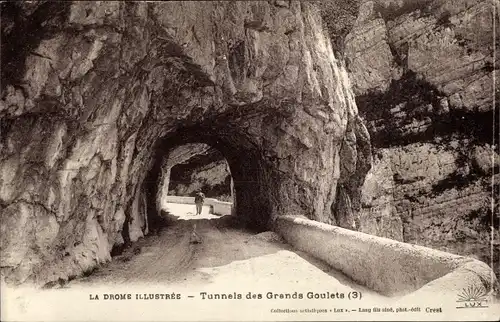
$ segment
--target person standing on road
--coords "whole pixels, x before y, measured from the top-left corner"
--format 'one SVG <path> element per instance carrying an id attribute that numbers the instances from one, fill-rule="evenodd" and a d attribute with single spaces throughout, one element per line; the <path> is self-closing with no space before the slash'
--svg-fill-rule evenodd
<path id="1" fill-rule="evenodd" d="M 205 195 L 200 191 L 202 190 L 198 190 L 196 193 L 195 197 L 196 211 L 196 215 L 201 215 L 202 211 L 203 203 L 204 203 Z"/>

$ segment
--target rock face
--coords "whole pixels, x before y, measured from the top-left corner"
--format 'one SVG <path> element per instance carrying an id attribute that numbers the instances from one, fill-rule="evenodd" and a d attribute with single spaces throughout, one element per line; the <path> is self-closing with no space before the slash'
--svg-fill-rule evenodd
<path id="1" fill-rule="evenodd" d="M 498 102 L 499 88 L 494 88 L 493 75 L 498 79 L 499 72 L 493 68 L 495 62 L 498 67 L 499 55 L 493 56 L 493 19 L 498 19 L 491 9 L 499 2 L 466 0 L 428 0 L 408 1 L 376 0 L 362 2 L 357 20 L 345 41 L 345 57 L 360 113 L 367 123 L 376 157 L 362 190 L 362 230 L 370 233 L 466 255 L 473 255 L 488 263 L 493 260 L 498 270 L 498 254 L 492 259 L 490 250 L 492 233 L 498 247 L 498 214 L 498 200 L 490 200 L 498 195 L 498 177 L 493 187 L 491 176 L 499 170 L 498 145 L 491 147 L 492 128 L 498 128 L 498 106 L 493 106 L 493 97 Z"/>
<path id="2" fill-rule="evenodd" d="M 415 85 L 426 85 L 433 94 L 427 96 L 430 111 L 413 111 L 416 115 L 435 114 L 448 114 L 456 111 L 471 112 L 491 111 L 493 98 L 492 93 L 493 60 L 498 60 L 493 55 L 493 30 L 492 11 L 495 1 L 479 1 L 461 0 L 457 1 L 439 0 L 396 1 L 390 0 L 363 1 L 356 24 L 346 39 L 346 55 L 348 59 L 350 72 L 354 80 L 354 90 L 357 96 L 379 91 L 383 92 L 390 91 L 394 80 L 411 82 Z M 411 108 L 406 102 L 400 106 L 400 111 L 386 111 L 395 118 L 402 118 L 402 115 L 393 115 Z"/>
<path id="3" fill-rule="evenodd" d="M 370 164 L 369 135 L 359 117 L 345 67 L 334 56 L 329 39 L 322 30 L 320 17 L 313 4 L 291 1 L 245 2 L 39 2 L 26 3 L 2 2 L 2 89 L 0 105 L 0 191 L 2 278 L 13 283 L 33 282 L 38 284 L 74 277 L 109 259 L 113 245 L 131 241 L 156 229 L 159 223 L 157 201 L 164 157 L 177 147 L 189 143 L 203 143 L 218 149 L 228 161 L 234 181 L 237 215 L 250 226 L 264 230 L 271 219 L 280 214 L 295 214 L 330 223 L 336 223 L 339 212 L 353 214 L 361 205 L 361 184 Z M 343 216 L 339 222 L 352 227 L 354 219 Z"/>
<path id="4" fill-rule="evenodd" d="M 202 190 L 206 197 L 218 199 L 222 201 L 232 201 L 232 189 L 230 169 L 228 164 L 222 155 L 217 150 L 211 149 L 203 153 L 195 156 L 184 162 L 173 167 L 170 173 L 169 195 L 188 196 L 193 196 L 198 189 Z"/>

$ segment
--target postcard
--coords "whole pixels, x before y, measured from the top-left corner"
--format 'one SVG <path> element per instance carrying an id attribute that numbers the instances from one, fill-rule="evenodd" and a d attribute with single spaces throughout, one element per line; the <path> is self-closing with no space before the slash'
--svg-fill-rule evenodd
<path id="1" fill-rule="evenodd" d="M 1 1 L 0 196 L 1 321 L 497 321 L 500 317 L 500 205 L 498 46 L 499 4 L 492 0 L 360 0 L 298 1 Z"/>

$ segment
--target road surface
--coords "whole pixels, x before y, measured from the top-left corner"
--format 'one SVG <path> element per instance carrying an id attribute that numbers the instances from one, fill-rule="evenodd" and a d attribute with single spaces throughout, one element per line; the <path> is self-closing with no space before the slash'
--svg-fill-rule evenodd
<path id="1" fill-rule="evenodd" d="M 332 269 L 326 264 L 302 252 L 294 250 L 287 244 L 282 242 L 276 234 L 269 232 L 254 234 L 231 226 L 230 216 L 220 217 L 209 213 L 209 207 L 205 206 L 201 215 L 194 215 L 195 205 L 169 204 L 167 210 L 176 221 L 169 227 L 155 236 L 149 236 L 139 241 L 122 255 L 115 257 L 111 263 L 95 271 L 92 275 L 72 281 L 68 286 L 77 285 L 100 285 L 111 284 L 116 286 L 133 284 L 150 285 L 188 286 L 193 289 L 209 285 L 223 288 L 243 285 L 257 289 L 292 290 L 306 289 L 339 290 L 346 292 L 357 290 L 368 296 L 380 298 L 378 294 L 358 285 L 342 274 Z"/>

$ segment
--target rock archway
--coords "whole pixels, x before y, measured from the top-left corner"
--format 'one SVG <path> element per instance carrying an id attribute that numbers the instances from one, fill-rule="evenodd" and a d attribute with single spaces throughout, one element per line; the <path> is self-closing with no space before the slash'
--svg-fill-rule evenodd
<path id="1" fill-rule="evenodd" d="M 182 2 L 150 3 L 140 2 L 2 3 L 2 38 L 13 41 L 2 41 L 2 72 L 0 185 L 2 276 L 14 283 L 31 282 L 40 283 L 77 276 L 110 259 L 110 250 L 126 236 L 133 241 L 147 233 L 155 224 L 155 210 L 151 201 L 155 194 L 161 159 L 169 150 L 182 143 L 197 142 L 207 143 L 219 149 L 228 159 L 235 182 L 238 215 L 251 225 L 263 227 L 278 214 L 300 215 L 320 221 L 351 227 L 358 202 L 361 183 L 370 165 L 369 137 L 360 118 L 343 64 L 335 58 L 328 38 L 323 31 L 319 14 L 312 3 L 273 1 L 269 2 Z M 37 29 L 37 35 L 25 43 L 13 42 L 18 30 Z M 13 19 L 5 13 L 16 12 L 17 18 Z"/>
<path id="2" fill-rule="evenodd" d="M 163 160 L 165 155 L 167 155 L 178 146 L 189 143 L 204 143 L 219 150 L 227 160 L 233 178 L 236 202 L 236 213 L 249 227 L 262 230 L 269 226 L 269 222 L 272 211 L 270 205 L 277 196 L 273 196 L 278 182 L 272 179 L 272 164 L 266 160 L 256 144 L 238 133 L 236 129 L 232 130 L 226 125 L 219 129 L 215 123 L 205 126 L 197 126 L 179 130 L 174 133 L 159 140 L 155 148 L 155 162 L 146 179 L 148 198 L 148 214 L 150 221 L 156 223 L 159 209 L 158 202 L 161 192 L 158 188 L 163 180 L 162 176 Z"/>

